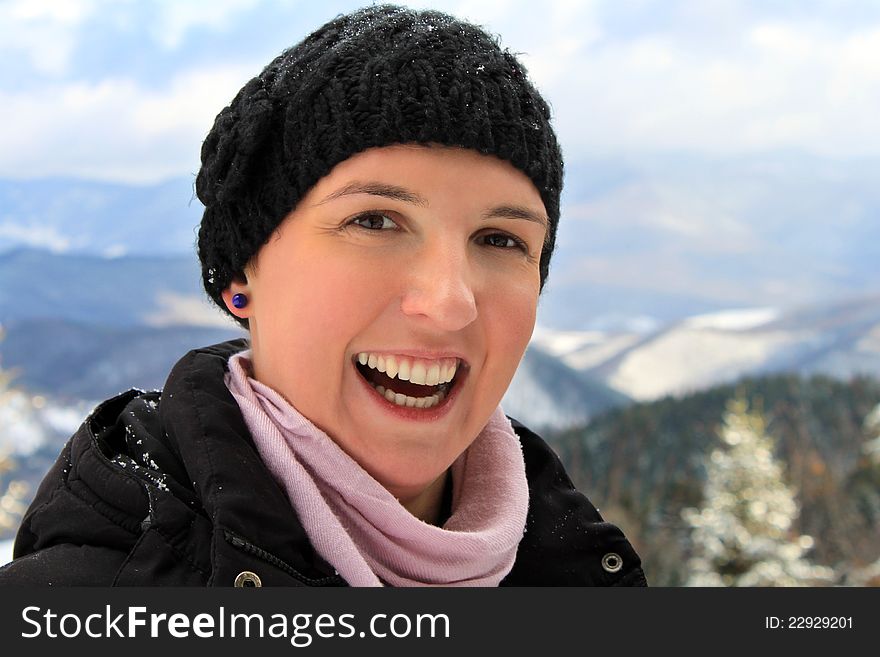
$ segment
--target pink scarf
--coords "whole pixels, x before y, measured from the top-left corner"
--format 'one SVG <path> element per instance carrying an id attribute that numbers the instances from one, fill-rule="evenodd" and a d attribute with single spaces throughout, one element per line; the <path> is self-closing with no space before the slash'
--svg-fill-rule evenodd
<path id="1" fill-rule="evenodd" d="M 499 406 L 471 445 L 452 465 L 453 513 L 443 527 L 432 526 L 415 517 L 325 433 L 316 427 L 278 393 L 249 376 L 251 369 L 249 350 L 230 357 L 226 385 L 238 403 L 261 458 L 286 493 L 316 551 L 352 586 L 497 586 L 513 566 L 524 528 L 528 504 L 528 490 L 520 442 Z"/>

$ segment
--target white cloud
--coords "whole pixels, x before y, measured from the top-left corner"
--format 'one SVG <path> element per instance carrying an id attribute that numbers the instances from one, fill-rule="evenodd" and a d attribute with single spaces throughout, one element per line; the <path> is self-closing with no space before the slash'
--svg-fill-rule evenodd
<path id="1" fill-rule="evenodd" d="M 407 5 L 424 8 L 434 6 L 453 15 L 478 24 L 485 24 L 501 20 L 512 12 L 514 8 L 514 0 L 461 0 L 450 8 L 440 7 L 443 3 L 433 3 L 429 4 L 406 2 Z"/>
<path id="2" fill-rule="evenodd" d="M 151 24 L 151 30 L 156 41 L 168 49 L 176 49 L 182 44 L 188 32 L 195 27 L 209 27 L 215 29 L 226 29 L 240 14 L 251 9 L 257 4 L 257 0 L 187 0 L 182 2 L 178 0 L 162 0 L 155 3 L 157 11 L 156 19 Z"/>
<path id="3" fill-rule="evenodd" d="M 196 171 L 201 141 L 211 127 L 215 114 L 229 102 L 255 68 L 250 66 L 183 71 L 161 90 L 146 89 L 129 78 L 108 79 L 92 84 L 79 82 L 46 86 L 34 92 L 0 93 L 0 103 L 8 117 L 0 126 L 0 140 L 5 146 L 0 152 L 0 176 L 15 178 L 54 175 L 67 175 L 127 182 L 151 182 Z"/>
<path id="4" fill-rule="evenodd" d="M 66 70 L 72 53 L 80 39 L 78 29 L 95 10 L 95 3 L 88 0 L 67 0 L 60 2 L 49 0 L 13 0 L 0 4 L 0 56 L 17 58 L 22 55 L 37 72 L 51 74 L 61 74 Z"/>
<path id="5" fill-rule="evenodd" d="M 831 32 L 808 24 L 758 24 L 744 32 L 738 46 L 707 50 L 699 44 L 656 34 L 631 40 L 601 41 L 568 59 L 550 54 L 532 70 L 553 102 L 559 129 L 569 151 L 613 153 L 671 150 L 723 154 L 735 154 L 793 148 L 836 157 L 880 155 L 880 131 L 876 130 L 876 109 L 880 104 L 880 27 L 869 26 L 849 33 Z M 564 33 L 557 35 L 561 44 L 569 37 Z"/>
<path id="6" fill-rule="evenodd" d="M 649 15 L 660 10 L 649 3 L 613 23 L 601 1 L 564 0 L 542 4 L 520 0 L 450 0 L 429 4 L 472 20 L 501 35 L 502 43 L 520 55 L 536 82 L 551 104 L 569 163 L 583 154 L 616 156 L 669 151 L 730 155 L 792 148 L 835 157 L 880 156 L 880 136 L 874 115 L 880 103 L 880 25 L 865 24 L 849 31 L 820 23 L 805 13 L 802 21 L 758 19 L 759 10 L 730 3 L 725 21 L 699 4 L 678 3 L 672 27 Z M 136 3 L 101 5 L 85 0 L 62 2 L 19 0 L 0 4 L 0 56 L 22 57 L 39 71 L 56 76 L 55 81 L 26 92 L 0 85 L 5 120 L 0 128 L 0 176 L 76 175 L 117 180 L 150 180 L 193 172 L 200 144 L 214 116 L 264 61 L 228 68 L 181 70 L 158 91 L 134 78 L 113 77 L 85 82 L 60 78 L 91 20 L 106 14 L 133 16 Z M 182 3 L 169 0 L 154 4 L 142 28 L 165 48 L 180 50 L 183 63 L 188 36 L 198 27 L 229 31 L 250 11 L 277 12 L 277 5 L 253 0 L 208 0 Z M 723 39 L 699 31 L 724 31 Z"/>
<path id="7" fill-rule="evenodd" d="M 807 35 L 792 26 L 781 23 L 762 23 L 753 28 L 747 36 L 748 40 L 755 46 L 766 51 L 772 55 L 792 60 L 798 60 L 812 55 L 815 44 Z"/>
<path id="8" fill-rule="evenodd" d="M 489 31 L 500 35 L 503 46 L 518 54 L 533 80 L 537 82 L 542 91 L 554 85 L 564 85 L 572 66 L 580 62 L 587 48 L 601 37 L 602 31 L 596 13 L 599 2 L 579 0 L 557 0 L 550 2 L 538 3 L 527 0 L 494 0 L 490 2 L 476 2 L 466 0 L 447 8 L 452 14 L 481 25 Z"/>
<path id="9" fill-rule="evenodd" d="M 9 17 L 27 22 L 32 21 L 45 21 L 61 25 L 74 26 L 79 24 L 95 10 L 95 3 L 91 0 L 66 0 L 62 3 L 55 0 L 13 0 L 6 3 L 4 7 Z"/>

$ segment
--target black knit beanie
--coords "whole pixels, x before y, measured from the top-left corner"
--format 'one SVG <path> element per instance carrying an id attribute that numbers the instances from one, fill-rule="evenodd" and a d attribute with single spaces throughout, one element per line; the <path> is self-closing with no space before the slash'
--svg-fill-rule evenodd
<path id="1" fill-rule="evenodd" d="M 550 224 L 540 261 L 541 288 L 545 284 L 555 243 L 563 169 L 562 155 L 550 122 L 549 107 L 529 81 L 521 63 L 480 28 L 441 13 L 388 6 L 372 6 L 332 20 L 283 53 L 241 89 L 230 105 L 220 112 L 202 147 L 196 191 L 205 208 L 199 231 L 198 246 L 204 286 L 211 299 L 228 312 L 220 296 L 312 186 L 338 163 L 371 147 L 403 143 L 433 143 L 467 148 L 506 160 L 529 176 L 542 197 Z"/>

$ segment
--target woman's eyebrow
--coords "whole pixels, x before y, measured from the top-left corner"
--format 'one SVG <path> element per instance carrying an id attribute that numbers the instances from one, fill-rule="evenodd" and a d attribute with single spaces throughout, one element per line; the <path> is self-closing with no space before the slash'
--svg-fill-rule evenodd
<path id="1" fill-rule="evenodd" d="M 428 205 L 427 201 L 417 194 L 405 188 L 390 184 L 375 182 L 366 182 L 354 181 L 332 192 L 318 203 L 315 205 L 319 205 L 346 195 L 359 194 L 367 194 L 384 197 L 417 205 L 424 207 Z"/>
<path id="2" fill-rule="evenodd" d="M 332 192 L 315 205 L 319 205 L 347 195 L 360 194 L 367 194 L 384 197 L 425 207 L 429 206 L 428 201 L 414 192 L 403 187 L 390 184 L 370 181 L 354 181 Z M 545 214 L 537 212 L 523 206 L 504 205 L 495 207 L 483 213 L 481 217 L 485 220 L 496 218 L 510 218 L 528 220 L 546 227 L 550 224 Z"/>
<path id="3" fill-rule="evenodd" d="M 549 221 L 546 215 L 542 213 L 534 211 L 526 207 L 520 206 L 505 206 L 495 207 L 482 214 L 482 219 L 505 218 L 521 219 L 534 222 L 539 224 L 546 228 L 548 227 Z"/>

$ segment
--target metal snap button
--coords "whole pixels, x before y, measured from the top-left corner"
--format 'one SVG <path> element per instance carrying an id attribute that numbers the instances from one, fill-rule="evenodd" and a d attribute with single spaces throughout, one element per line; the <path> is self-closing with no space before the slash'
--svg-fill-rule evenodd
<path id="1" fill-rule="evenodd" d="M 613 573 L 617 572 L 622 568 L 623 562 L 621 557 L 615 553 L 608 553 L 603 556 L 601 563 L 603 568 L 606 572 Z"/>
<path id="2" fill-rule="evenodd" d="M 262 585 L 261 581 L 258 575 L 250 571 L 243 571 L 236 576 L 234 583 L 234 587 L 261 587 Z"/>

